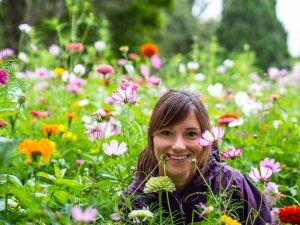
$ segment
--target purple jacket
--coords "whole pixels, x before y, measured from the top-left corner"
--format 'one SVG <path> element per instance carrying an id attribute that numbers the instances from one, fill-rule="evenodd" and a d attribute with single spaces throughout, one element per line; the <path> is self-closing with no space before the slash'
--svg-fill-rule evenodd
<path id="1" fill-rule="evenodd" d="M 228 166 L 223 162 L 221 163 L 216 152 L 216 147 L 213 150 L 214 153 L 210 155 L 210 159 L 204 176 L 207 182 L 209 183 L 213 193 L 218 196 L 220 184 L 220 165 L 222 165 L 222 185 L 223 189 L 228 188 L 226 192 L 230 198 L 231 204 L 239 204 L 238 208 L 236 212 L 239 218 L 236 218 L 243 224 L 248 225 L 252 224 L 257 225 L 264 225 L 271 222 L 270 212 L 265 198 L 259 190 L 245 177 L 238 171 Z M 208 189 L 198 173 L 196 173 L 191 182 L 183 193 L 179 194 L 175 192 L 168 194 L 173 218 L 175 217 L 176 224 L 188 224 L 192 222 L 192 212 L 196 209 L 195 205 L 197 205 L 201 202 L 205 203 L 207 200 Z M 132 206 L 133 209 L 141 209 L 144 207 L 150 207 L 151 211 L 157 209 L 158 205 L 158 197 L 157 193 L 143 193 L 145 182 L 141 185 L 143 180 L 137 177 L 131 184 L 125 192 L 128 195 L 133 195 Z M 166 193 L 163 193 L 162 204 L 165 213 L 165 217 L 169 216 L 168 204 L 167 203 Z M 194 213 L 194 222 L 202 221 L 201 220 L 198 215 Z"/>

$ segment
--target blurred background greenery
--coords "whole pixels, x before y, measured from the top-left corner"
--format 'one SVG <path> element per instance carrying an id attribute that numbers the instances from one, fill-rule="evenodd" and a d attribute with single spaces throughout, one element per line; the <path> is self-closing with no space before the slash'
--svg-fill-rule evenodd
<path id="1" fill-rule="evenodd" d="M 78 30 L 82 35 L 70 34 L 70 41 L 79 41 L 89 44 L 97 40 L 108 40 L 114 53 L 121 45 L 127 45 L 136 50 L 144 42 L 154 42 L 159 46 L 161 55 L 168 57 L 180 53 L 190 52 L 195 42 L 201 48 L 207 48 L 213 36 L 216 36 L 221 49 L 220 54 L 227 57 L 243 51 L 245 47 L 250 49 L 255 53 L 257 66 L 264 70 L 270 66 L 289 67 L 289 56 L 287 44 L 287 34 L 282 25 L 276 17 L 276 0 L 254 0 L 250 1 L 238 0 L 223 0 L 222 20 L 199 21 L 199 17 L 205 10 L 211 1 L 207 0 L 94 0 L 87 1 L 71 0 L 1 0 L 0 5 L 0 49 L 9 47 L 20 51 L 20 33 L 18 29 L 19 24 L 26 23 L 34 27 L 37 38 L 36 42 L 48 44 L 57 43 L 57 31 L 66 32 L 74 14 L 78 11 L 84 12 L 77 20 Z M 192 15 L 192 8 L 196 4 L 198 8 L 197 15 Z"/>

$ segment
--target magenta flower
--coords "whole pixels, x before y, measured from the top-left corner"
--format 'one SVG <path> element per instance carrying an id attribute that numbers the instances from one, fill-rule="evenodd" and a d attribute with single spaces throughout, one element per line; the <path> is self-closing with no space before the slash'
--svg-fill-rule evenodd
<path id="1" fill-rule="evenodd" d="M 272 170 L 269 168 L 262 166 L 261 165 L 260 170 L 259 172 L 257 168 L 252 168 L 249 174 L 249 176 L 253 181 L 257 182 L 261 182 L 266 181 L 270 178 L 272 174 Z"/>
<path id="2" fill-rule="evenodd" d="M 224 136 L 224 132 L 226 132 L 220 127 L 215 127 L 217 126 L 213 127 L 212 127 L 211 131 L 207 130 L 202 133 L 201 137 L 198 142 L 200 146 L 212 146 L 213 144 L 217 144 L 222 138 Z"/>
<path id="3" fill-rule="evenodd" d="M 121 155 L 127 151 L 127 146 L 125 142 L 123 142 L 119 145 L 118 146 L 118 141 L 116 140 L 111 140 L 110 144 L 109 145 L 106 143 L 103 144 L 103 149 L 106 155 L 111 156 L 117 156 Z"/>
<path id="4" fill-rule="evenodd" d="M 131 103 L 134 104 L 138 101 L 135 98 L 135 93 L 134 91 L 131 87 L 127 87 L 126 90 L 119 88 L 115 91 L 113 92 L 112 97 L 113 100 L 115 104 L 119 104 L 123 106 L 125 104 Z"/>
<path id="5" fill-rule="evenodd" d="M 81 165 L 85 162 L 85 160 L 77 159 L 76 162 L 76 164 L 80 166 Z"/>
<path id="6" fill-rule="evenodd" d="M 161 60 L 159 56 L 158 55 L 155 55 L 151 56 L 150 60 L 153 68 L 158 70 L 159 69 L 160 69 L 162 62 L 161 64 Z"/>
<path id="7" fill-rule="evenodd" d="M 9 123 L 1 119 L 0 120 L 0 127 L 3 127 L 8 126 Z"/>
<path id="8" fill-rule="evenodd" d="M 124 66 L 125 65 L 127 60 L 123 58 L 120 58 L 118 61 L 118 65 L 120 66 Z"/>
<path id="9" fill-rule="evenodd" d="M 0 69 L 0 83 L 4 85 L 8 84 L 7 83 L 8 77 L 8 73 L 4 70 Z"/>
<path id="10" fill-rule="evenodd" d="M 39 118 L 44 118 L 52 116 L 50 115 L 52 114 L 48 111 L 40 112 L 35 111 L 31 111 L 30 114 L 31 116 Z"/>
<path id="11" fill-rule="evenodd" d="M 91 222 L 95 220 L 98 214 L 98 213 L 97 209 L 94 209 L 89 207 L 83 212 L 80 207 L 76 206 L 72 208 L 71 213 L 72 216 L 74 220 L 80 222 L 87 223 Z"/>
<path id="12" fill-rule="evenodd" d="M 232 147 L 233 148 L 230 148 L 226 151 L 228 152 L 222 152 L 221 155 L 223 158 L 229 159 L 233 159 L 239 155 L 241 154 L 242 150 L 242 148 L 240 147 L 236 149 Z"/>
<path id="13" fill-rule="evenodd" d="M 113 73 L 114 73 L 114 68 L 112 66 L 103 64 L 101 65 L 99 65 L 96 69 L 97 72 L 103 74 L 104 78 L 106 75 L 109 75 Z"/>
<path id="14" fill-rule="evenodd" d="M 260 162 L 260 166 L 263 166 L 268 168 L 272 170 L 272 172 L 279 172 L 281 170 L 280 167 L 280 163 L 278 162 L 275 163 L 275 160 L 273 159 L 266 158 Z"/>

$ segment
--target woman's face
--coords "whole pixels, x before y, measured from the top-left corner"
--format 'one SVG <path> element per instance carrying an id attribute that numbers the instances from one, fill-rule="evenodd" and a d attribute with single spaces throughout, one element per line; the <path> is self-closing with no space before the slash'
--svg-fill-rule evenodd
<path id="1" fill-rule="evenodd" d="M 159 161 L 161 156 L 165 155 L 168 160 L 164 166 L 162 162 L 159 167 L 159 174 L 162 175 L 174 176 L 187 173 L 190 174 L 191 172 L 194 174 L 196 170 L 194 165 L 190 162 L 194 158 L 198 160 L 202 151 L 202 147 L 197 143 L 201 133 L 200 126 L 194 111 L 190 110 L 189 114 L 187 116 L 184 120 L 177 124 L 173 126 L 167 127 L 154 133 L 153 141 L 155 157 Z M 166 174 L 163 172 L 166 171 Z"/>

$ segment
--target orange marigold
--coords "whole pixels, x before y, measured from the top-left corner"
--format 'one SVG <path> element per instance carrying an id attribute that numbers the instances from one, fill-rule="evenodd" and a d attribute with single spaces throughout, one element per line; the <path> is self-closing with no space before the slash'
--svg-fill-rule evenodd
<path id="1" fill-rule="evenodd" d="M 76 120 L 77 116 L 76 114 L 71 113 L 67 112 L 66 114 L 65 112 L 65 117 L 70 120 Z"/>
<path id="2" fill-rule="evenodd" d="M 59 133 L 59 125 L 57 124 L 48 124 L 44 123 L 43 125 L 42 123 L 43 134 L 46 135 L 50 136 L 51 135 L 55 135 Z"/>
<path id="3" fill-rule="evenodd" d="M 151 43 L 146 43 L 148 44 L 144 44 L 141 46 L 141 50 L 140 48 L 141 55 L 145 56 L 150 57 L 158 53 L 158 47 L 155 45 Z"/>
<path id="4" fill-rule="evenodd" d="M 29 158 L 33 157 L 40 156 L 43 161 L 48 164 L 52 154 L 53 153 L 56 146 L 56 144 L 48 139 L 44 138 L 43 138 L 39 140 L 35 140 L 27 139 L 23 140 L 18 146 L 18 151 L 24 153 L 25 153 L 26 157 Z"/>

